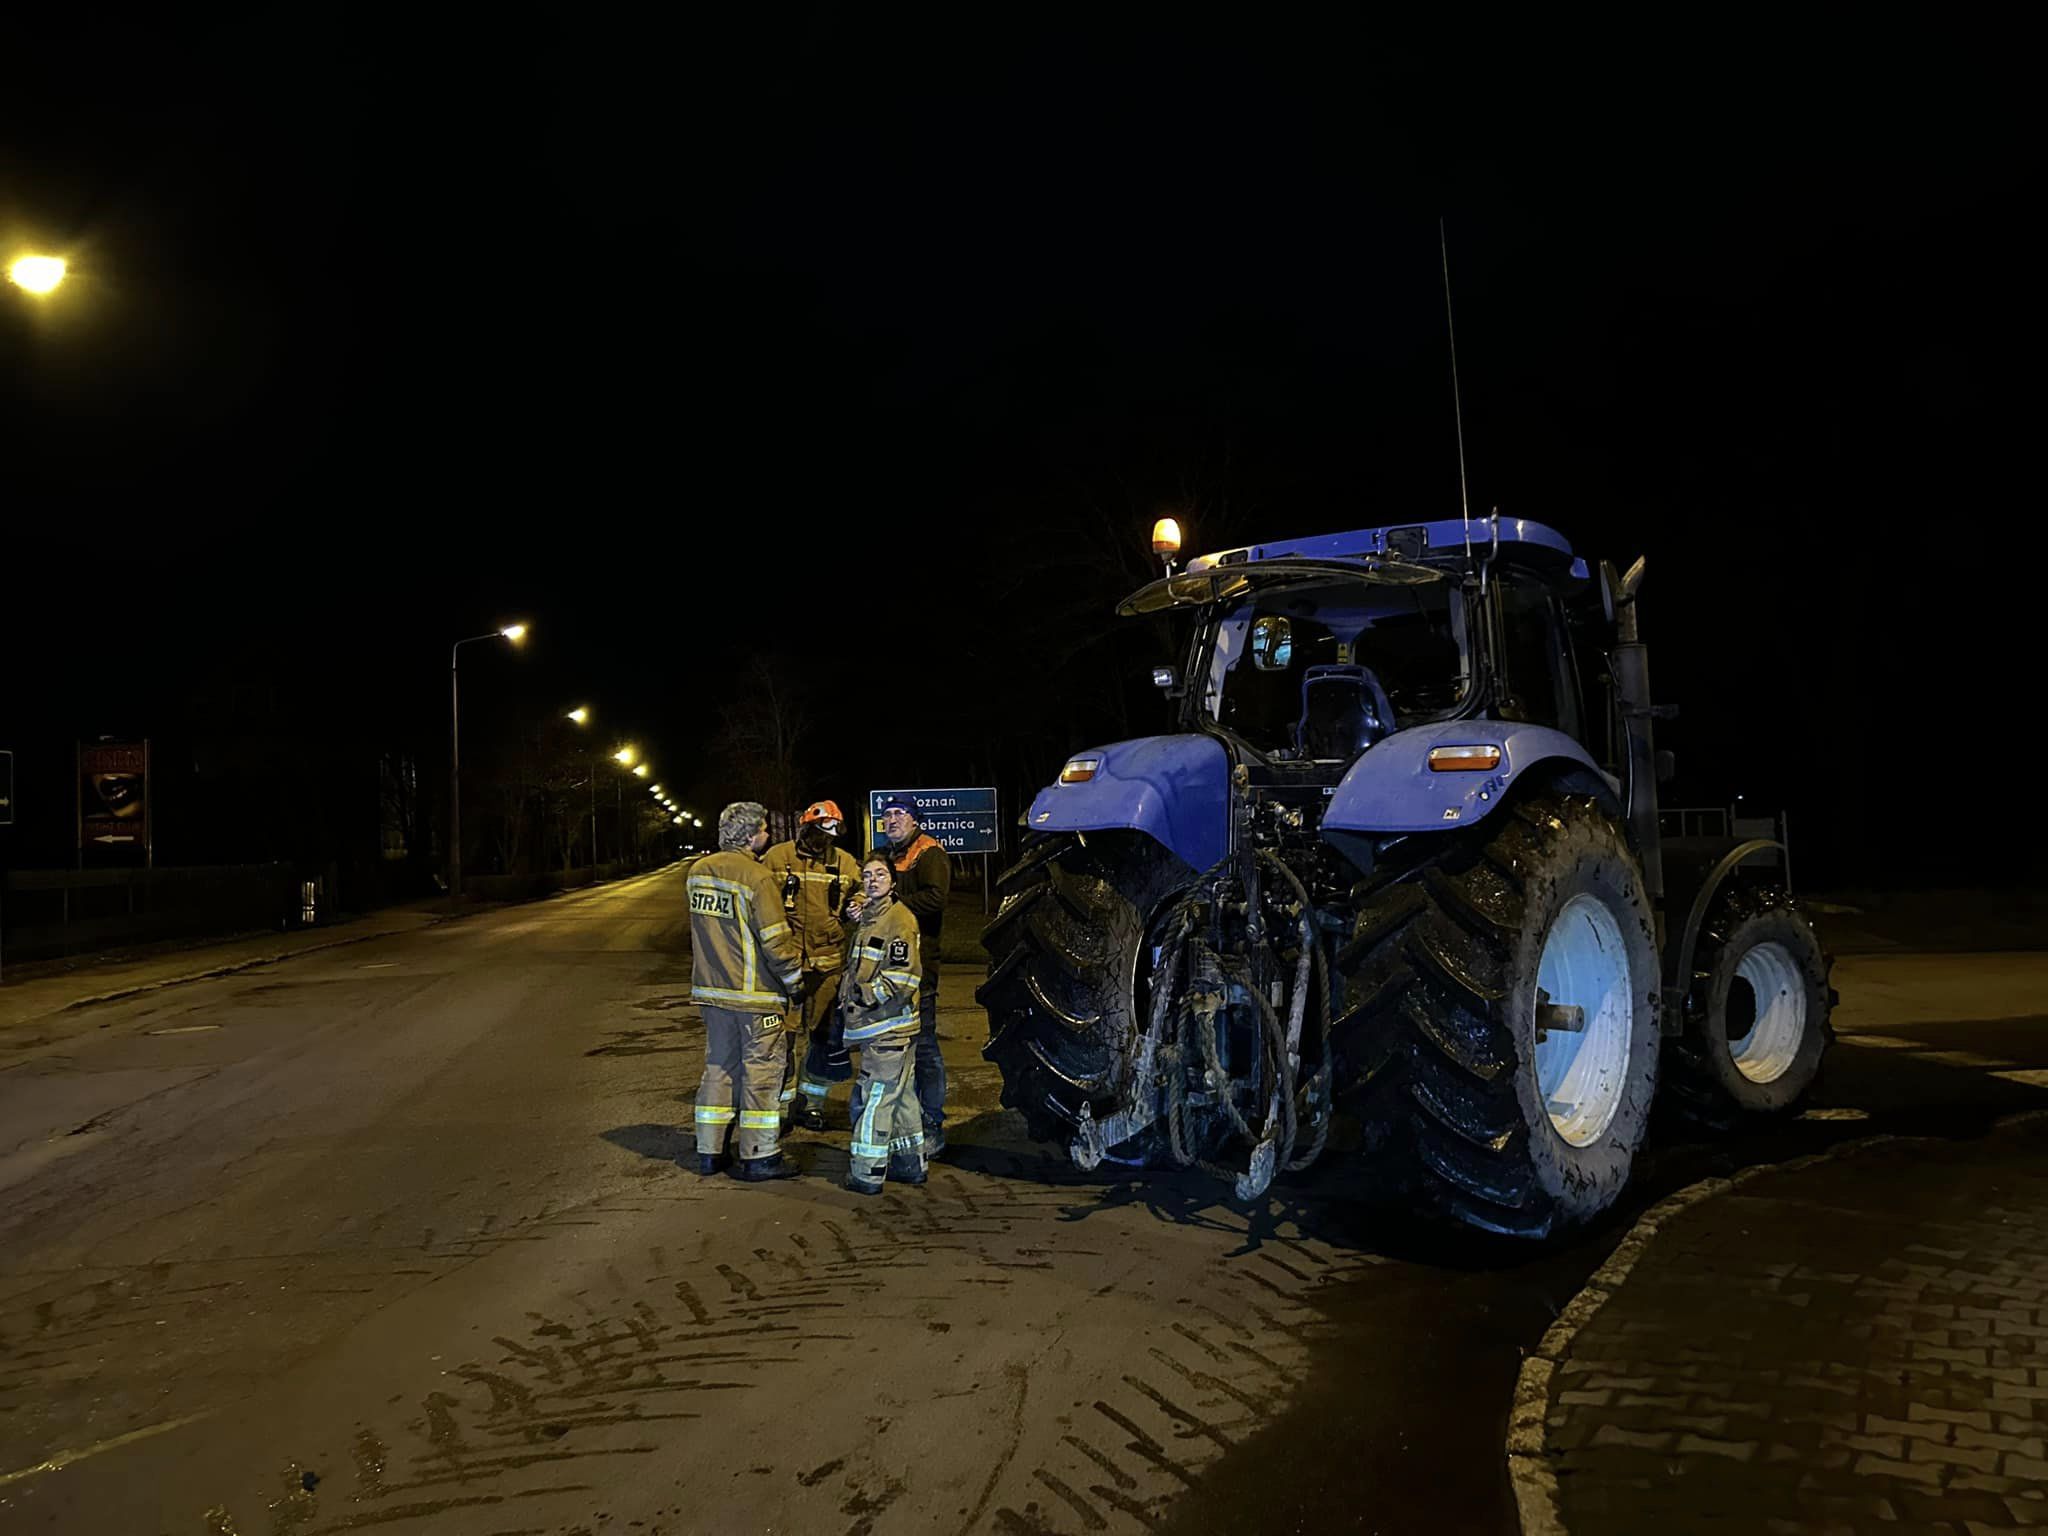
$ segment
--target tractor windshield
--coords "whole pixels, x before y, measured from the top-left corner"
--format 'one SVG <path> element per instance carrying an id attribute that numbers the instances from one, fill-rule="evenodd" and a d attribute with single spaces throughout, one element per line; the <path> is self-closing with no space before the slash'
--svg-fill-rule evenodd
<path id="1" fill-rule="evenodd" d="M 1298 761 L 1347 761 L 1391 731 L 1453 714 L 1467 698 L 1472 672 L 1463 595 L 1449 580 L 1402 586 L 1339 580 L 1271 589 L 1224 608 L 1208 628 L 1200 707 L 1209 717 L 1273 759 Z"/>

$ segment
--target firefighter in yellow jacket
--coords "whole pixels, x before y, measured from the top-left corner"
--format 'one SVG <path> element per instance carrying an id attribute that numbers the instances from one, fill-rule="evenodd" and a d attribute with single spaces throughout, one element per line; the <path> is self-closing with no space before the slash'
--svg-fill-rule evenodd
<path id="1" fill-rule="evenodd" d="M 822 1079 L 798 1073 L 811 1045 L 823 1036 L 835 1004 L 850 924 L 842 913 L 860 889 L 856 860 L 836 844 L 844 818 L 835 801 L 815 802 L 803 812 L 796 838 L 771 846 L 762 862 L 780 895 L 781 909 L 795 936 L 802 956 L 801 1008 L 791 1011 L 785 1033 L 787 1049 L 780 1101 L 784 1114 L 810 1130 L 824 1130 L 823 1108 L 829 1085 Z M 801 1086 L 803 1102 L 792 1107 Z"/>
<path id="2" fill-rule="evenodd" d="M 696 861 L 687 878 L 692 944 L 692 1000 L 701 1008 L 706 1030 L 706 1060 L 694 1111 L 699 1174 L 718 1172 L 731 1128 L 735 1176 L 752 1182 L 796 1175 L 779 1151 L 780 1113 L 777 1102 L 782 1069 L 784 1020 L 800 984 L 802 956 L 782 910 L 780 893 L 759 860 L 768 843 L 765 809 L 753 801 L 727 805 L 718 818 L 719 851 Z"/>
<path id="3" fill-rule="evenodd" d="M 852 1132 L 847 1188 L 863 1195 L 880 1195 L 887 1180 L 916 1185 L 926 1182 L 925 1139 L 912 1079 L 914 1052 L 919 1026 L 919 927 L 915 916 L 896 899 L 897 874 L 885 850 L 872 853 L 861 867 L 862 895 L 850 957 L 841 981 L 840 1005 L 846 1043 L 861 1047 L 860 1073 L 851 1098 Z"/>

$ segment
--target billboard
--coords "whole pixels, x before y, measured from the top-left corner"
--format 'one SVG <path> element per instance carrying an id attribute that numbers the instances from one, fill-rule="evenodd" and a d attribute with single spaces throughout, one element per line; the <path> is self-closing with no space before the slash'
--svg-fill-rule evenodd
<path id="1" fill-rule="evenodd" d="M 105 742 L 79 746 L 77 775 L 78 839 L 80 851 L 135 855 L 145 860 L 149 858 L 150 832 L 148 794 L 149 750 L 147 741 L 136 743 Z"/>

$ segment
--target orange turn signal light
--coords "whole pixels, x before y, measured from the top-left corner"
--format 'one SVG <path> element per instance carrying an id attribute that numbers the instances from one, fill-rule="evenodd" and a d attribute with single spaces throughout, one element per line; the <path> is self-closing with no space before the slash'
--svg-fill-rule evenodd
<path id="1" fill-rule="evenodd" d="M 1078 758 L 1069 761 L 1063 768 L 1059 776 L 1058 782 L 1063 785 L 1086 783 L 1094 778 L 1100 766 L 1100 758 Z"/>
<path id="2" fill-rule="evenodd" d="M 1428 753 L 1428 764 L 1431 772 L 1490 771 L 1496 769 L 1502 761 L 1502 750 L 1496 745 L 1439 746 Z"/>

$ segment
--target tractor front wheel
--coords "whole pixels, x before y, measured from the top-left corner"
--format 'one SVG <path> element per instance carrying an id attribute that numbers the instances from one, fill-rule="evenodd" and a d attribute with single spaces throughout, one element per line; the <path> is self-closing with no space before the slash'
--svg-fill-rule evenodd
<path id="1" fill-rule="evenodd" d="M 1809 922 L 1782 888 L 1729 884 L 1718 893 L 1701 934 L 1684 1032 L 1667 1051 L 1672 1105 L 1688 1119 L 1714 1129 L 1728 1129 L 1745 1117 L 1783 1115 L 1795 1109 L 1816 1082 L 1831 1035 L 1828 961 Z"/>

